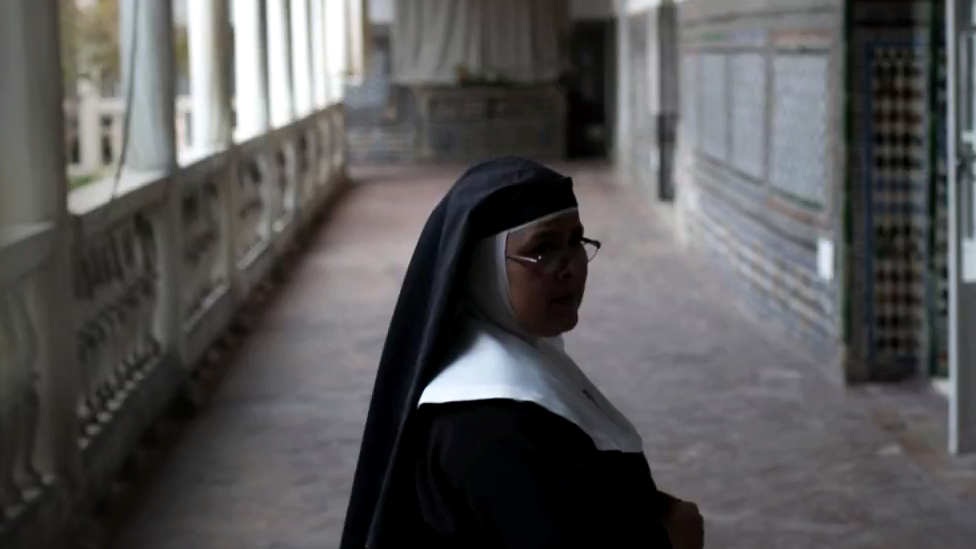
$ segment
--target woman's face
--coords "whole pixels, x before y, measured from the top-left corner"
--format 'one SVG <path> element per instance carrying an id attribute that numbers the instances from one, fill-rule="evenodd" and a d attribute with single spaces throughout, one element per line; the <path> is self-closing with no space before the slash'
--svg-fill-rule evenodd
<path id="1" fill-rule="evenodd" d="M 507 270 L 511 303 L 516 317 L 524 329 L 539 337 L 555 337 L 574 328 L 578 321 L 578 310 L 583 298 L 588 271 L 587 259 L 582 243 L 584 229 L 577 213 L 572 212 L 510 234 L 507 238 Z"/>

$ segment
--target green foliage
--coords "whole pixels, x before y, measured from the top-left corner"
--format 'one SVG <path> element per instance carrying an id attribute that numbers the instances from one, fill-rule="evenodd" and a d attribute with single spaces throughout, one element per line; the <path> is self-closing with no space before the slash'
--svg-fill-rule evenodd
<path id="1" fill-rule="evenodd" d="M 118 81 L 120 77 L 119 0 L 97 0 L 80 8 L 74 0 L 59 0 L 61 13 L 61 37 L 62 63 L 65 81 L 70 86 L 79 78 L 90 80 L 101 87 Z M 174 46 L 178 74 L 185 75 L 188 71 L 188 40 L 186 27 L 178 26 L 174 30 Z"/>
<path id="2" fill-rule="evenodd" d="M 174 29 L 174 43 L 176 71 L 178 76 L 188 76 L 189 72 L 189 55 L 188 32 L 186 27 L 181 25 L 176 25 Z"/>
<path id="3" fill-rule="evenodd" d="M 77 78 L 77 60 L 74 55 L 76 36 L 76 27 L 79 15 L 75 0 L 59 0 L 60 24 L 60 46 L 62 65 L 63 79 L 67 89 L 71 89 Z"/>
<path id="4" fill-rule="evenodd" d="M 99 83 L 116 81 L 120 75 L 119 66 L 120 62 L 119 47 L 119 7 L 118 0 L 98 0 L 84 8 L 79 9 L 75 27 L 75 45 L 74 52 L 78 65 L 78 76 Z"/>
<path id="5" fill-rule="evenodd" d="M 100 173 L 89 174 L 69 177 L 69 188 L 73 190 L 82 187 L 91 183 L 96 180 L 100 177 Z"/>

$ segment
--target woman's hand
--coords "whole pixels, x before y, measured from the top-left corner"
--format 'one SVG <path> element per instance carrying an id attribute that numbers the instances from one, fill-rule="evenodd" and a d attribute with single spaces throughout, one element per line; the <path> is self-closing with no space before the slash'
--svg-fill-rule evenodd
<path id="1" fill-rule="evenodd" d="M 672 504 L 662 519 L 663 524 L 674 549 L 704 549 L 704 526 L 703 519 L 696 504 L 679 500 Z"/>

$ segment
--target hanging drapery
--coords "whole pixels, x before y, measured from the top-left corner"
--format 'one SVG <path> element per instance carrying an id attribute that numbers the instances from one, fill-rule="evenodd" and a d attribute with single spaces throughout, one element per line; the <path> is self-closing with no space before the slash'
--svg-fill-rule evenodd
<path id="1" fill-rule="evenodd" d="M 394 81 L 405 84 L 451 84 L 458 81 L 459 72 L 465 72 L 475 79 L 501 79 L 524 83 L 552 82 L 558 78 L 566 63 L 566 45 L 570 21 L 568 0 L 396 0 L 395 15 L 391 29 Z"/>

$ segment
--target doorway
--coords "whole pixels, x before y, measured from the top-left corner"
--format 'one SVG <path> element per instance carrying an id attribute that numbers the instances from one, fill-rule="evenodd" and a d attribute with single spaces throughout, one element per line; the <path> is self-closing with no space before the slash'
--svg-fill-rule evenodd
<path id="1" fill-rule="evenodd" d="M 608 108 L 607 97 L 612 97 L 614 90 L 607 85 L 607 78 L 609 54 L 608 45 L 611 39 L 612 20 L 579 20 L 574 23 L 569 49 L 571 68 L 563 81 L 567 100 L 567 156 L 571 159 L 603 159 L 608 156 L 611 133 L 607 116 Z"/>

